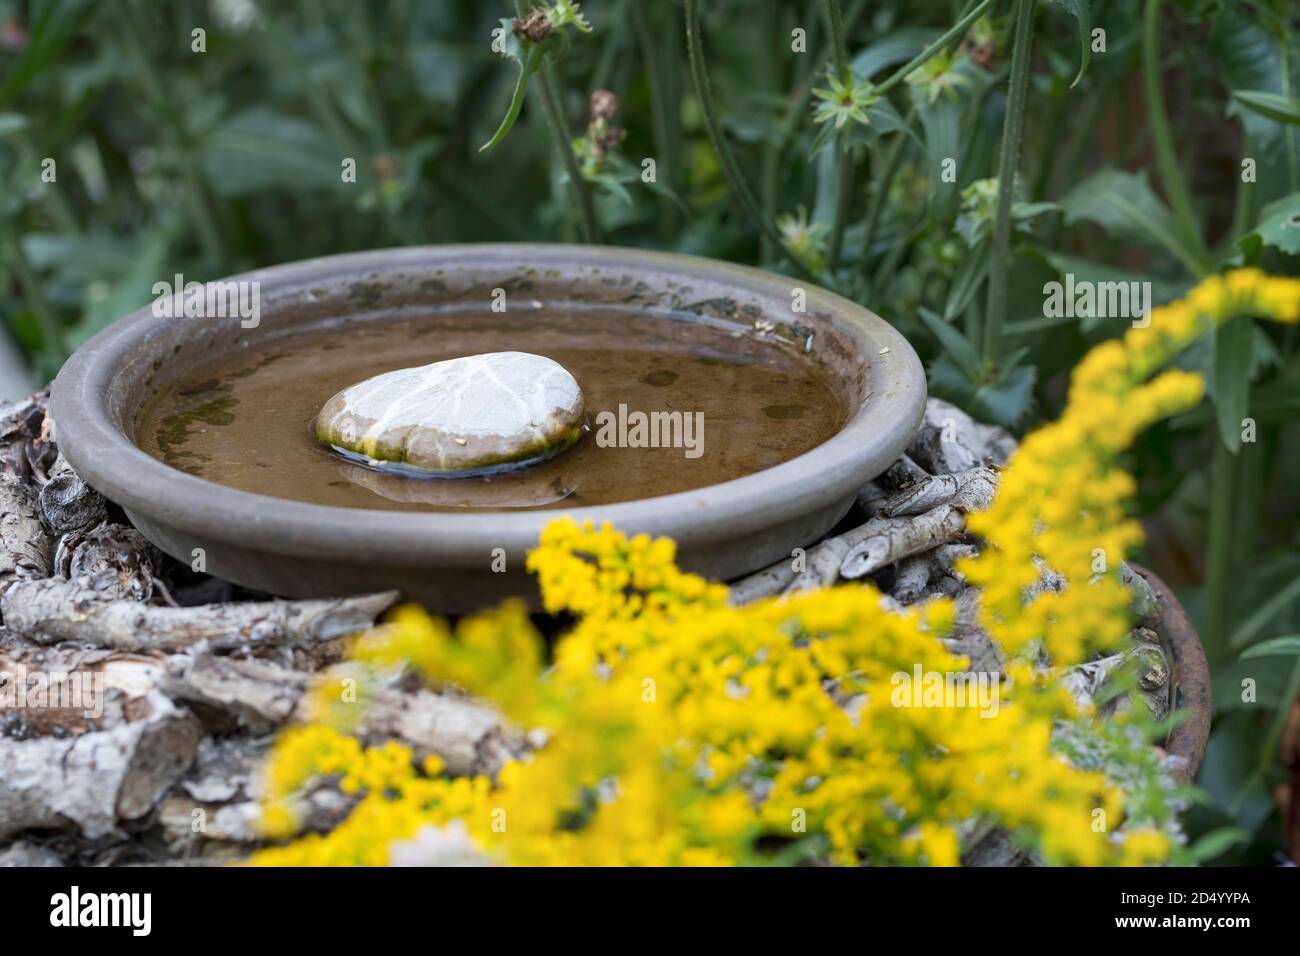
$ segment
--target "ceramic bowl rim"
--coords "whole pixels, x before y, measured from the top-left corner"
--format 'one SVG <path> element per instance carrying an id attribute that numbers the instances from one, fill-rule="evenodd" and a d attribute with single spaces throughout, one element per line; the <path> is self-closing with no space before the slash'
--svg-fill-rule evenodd
<path id="1" fill-rule="evenodd" d="M 479 566 L 485 545 L 517 552 L 534 546 L 543 525 L 563 514 L 628 530 L 673 535 L 681 545 L 735 536 L 739 531 L 772 525 L 853 494 L 861 482 L 883 470 L 905 449 L 925 413 L 926 385 L 923 367 L 906 338 L 873 312 L 836 294 L 785 276 L 707 258 L 629 248 L 558 244 L 488 243 L 394 248 L 309 259 L 232 276 L 220 281 L 259 281 L 264 287 L 287 284 L 303 287 L 322 280 L 408 268 L 427 268 L 432 261 L 472 257 L 530 266 L 583 264 L 727 282 L 751 293 L 788 298 L 795 286 L 806 290 L 808 312 L 829 312 L 836 322 L 854 324 L 870 346 L 860 358 L 868 365 L 869 394 L 834 437 L 796 458 L 748 476 L 679 493 L 606 505 L 518 512 L 424 513 L 333 507 L 276 498 L 226 487 L 180 471 L 143 452 L 113 415 L 106 397 L 115 378 L 131 371 L 130 356 L 144 348 L 163 323 L 194 320 L 155 317 L 150 306 L 128 314 L 83 344 L 63 366 L 53 385 L 51 403 L 61 449 L 74 469 L 92 486 L 123 507 L 198 534 L 210 534 L 275 553 L 383 562 L 399 566 L 429 565 L 431 558 L 454 567 Z"/>

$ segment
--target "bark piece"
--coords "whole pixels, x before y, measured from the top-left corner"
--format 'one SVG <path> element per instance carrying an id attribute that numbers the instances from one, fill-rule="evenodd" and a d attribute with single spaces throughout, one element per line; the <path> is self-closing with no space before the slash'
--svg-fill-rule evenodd
<path id="1" fill-rule="evenodd" d="M 959 559 L 976 555 L 979 549 L 973 545 L 956 543 L 942 545 L 899 562 L 891 594 L 900 604 L 907 605 L 914 603 L 922 597 L 929 597 L 938 594 L 953 596 L 962 591 L 964 576 L 954 570 L 954 563 Z"/>
<path id="2" fill-rule="evenodd" d="M 140 701 L 155 687 L 164 667 L 161 658 L 102 650 L 34 645 L 10 640 L 0 651 L 0 733 L 17 740 L 40 736 L 66 736 L 107 729 L 131 721 L 141 706 Z M 27 694 L 25 701 L 17 697 L 20 682 Z M 44 700 L 30 696 L 40 690 Z"/>
<path id="3" fill-rule="evenodd" d="M 878 505 L 879 514 L 886 517 L 914 516 L 922 514 L 944 504 L 951 504 L 965 511 L 983 510 L 991 504 L 997 484 L 996 472 L 988 468 L 978 467 L 954 474 L 933 476 L 895 492 Z"/>
<path id="4" fill-rule="evenodd" d="M 101 647 L 132 651 L 177 650 L 206 641 L 215 650 L 232 650 L 246 647 L 312 645 L 373 626 L 376 618 L 396 601 L 397 591 L 328 600 L 276 601 L 190 607 L 158 607 L 127 600 L 117 600 L 77 582 L 49 579 L 17 582 L 0 596 L 0 618 L 9 632 L 42 644 L 69 640 Z"/>
<path id="5" fill-rule="evenodd" d="M 931 397 L 927 402 L 924 420 L 907 451 L 908 455 L 934 475 L 954 474 L 980 465 L 991 464 L 999 467 L 1005 464 L 1016 448 L 1015 439 L 1004 429 L 979 423 L 953 404 Z"/>
<path id="6" fill-rule="evenodd" d="M 382 687 L 364 701 L 364 714 L 357 734 L 372 743 L 395 738 L 411 747 L 418 760 L 434 754 L 443 760 L 451 774 L 495 774 L 507 762 L 523 754 L 528 748 L 523 738 L 495 711 L 475 701 L 421 689 L 408 693 Z M 313 676 L 255 660 L 237 660 L 200 652 L 192 657 L 180 655 L 168 659 L 168 672 L 161 686 L 173 698 L 191 703 L 203 713 L 214 711 L 228 715 L 261 734 L 291 720 L 306 719 L 304 696 L 313 683 Z"/>
<path id="7" fill-rule="evenodd" d="M 790 583 L 796 575 L 793 565 L 793 559 L 786 559 L 739 580 L 730 586 L 729 603 L 735 606 L 742 606 L 781 593 Z"/>
<path id="8" fill-rule="evenodd" d="M 948 652 L 968 658 L 967 670 L 979 673 L 1002 674 L 1005 657 L 980 623 L 980 590 L 969 585 L 952 595 L 955 607 L 953 630 L 942 642 Z"/>
<path id="9" fill-rule="evenodd" d="M 1122 562 L 1120 568 L 1120 579 L 1132 592 L 1130 608 L 1137 618 L 1139 625 L 1149 629 L 1157 628 L 1165 610 L 1158 595 L 1146 578 L 1139 574 L 1126 562 Z"/>
<path id="10" fill-rule="evenodd" d="M 909 605 L 919 600 L 929 582 L 931 573 L 931 563 L 922 555 L 903 560 L 899 564 L 893 587 L 890 592 L 891 596 L 901 604 Z"/>
<path id="11" fill-rule="evenodd" d="M 107 510 L 104 498 L 93 490 L 72 471 L 68 470 L 49 479 L 40 491 L 40 507 L 47 526 L 56 534 L 81 531 L 88 531 L 107 519 Z"/>
<path id="12" fill-rule="evenodd" d="M 29 868 L 34 867 L 65 867 L 64 859 L 52 850 L 26 841 L 19 841 L 0 852 L 0 868 L 17 867 Z"/>
<path id="13" fill-rule="evenodd" d="M 39 503 L 30 486 L 11 476 L 0 476 L 0 593 L 16 581 L 29 581 L 44 578 L 50 574 L 52 543 L 39 519 Z"/>
<path id="14" fill-rule="evenodd" d="M 103 523 L 87 531 L 74 531 L 62 535 L 55 553 L 54 569 L 62 576 L 110 597 L 142 602 L 150 602 L 159 583 L 156 570 L 161 563 L 161 554 L 140 532 L 126 525 Z"/>
<path id="15" fill-rule="evenodd" d="M 52 420 L 47 416 L 48 388 L 26 399 L 0 406 L 0 476 L 10 476 L 23 483 L 43 484 L 56 456 L 52 433 Z"/>
<path id="16" fill-rule="evenodd" d="M 856 531 L 856 540 L 845 552 L 839 566 L 840 576 L 855 579 L 872 573 L 896 561 L 956 540 L 964 533 L 964 512 L 950 505 L 943 505 L 922 515 L 906 518 L 875 518 Z"/>
<path id="17" fill-rule="evenodd" d="M 1143 643 L 1135 645 L 1119 653 L 1096 659 L 1068 669 L 1061 675 L 1061 681 L 1081 706 L 1095 705 L 1100 718 L 1110 717 L 1132 704 L 1132 695 L 1120 694 L 1106 700 L 1105 690 L 1121 669 L 1131 668 L 1136 677 L 1136 693 L 1141 699 L 1154 719 L 1163 720 L 1170 711 L 1168 686 L 1170 671 L 1162 650 L 1157 646 Z"/>
<path id="18" fill-rule="evenodd" d="M 155 690 L 148 695 L 149 713 L 136 721 L 106 730 L 63 739 L 49 737 L 18 741 L 0 738 L 0 840 L 29 829 L 79 829 L 86 838 L 94 839 L 117 833 L 121 822 L 142 819 L 193 761 L 200 734 L 196 720 Z"/>
<path id="19" fill-rule="evenodd" d="M 931 473 L 906 454 L 902 455 L 882 473 L 877 480 L 881 487 L 890 492 L 894 492 L 931 477 Z"/>
<path id="20" fill-rule="evenodd" d="M 877 480 L 869 480 L 860 487 L 856 494 L 856 502 L 858 506 L 867 517 L 875 517 L 880 511 L 881 505 L 890 498 L 890 493 L 884 489 Z"/>

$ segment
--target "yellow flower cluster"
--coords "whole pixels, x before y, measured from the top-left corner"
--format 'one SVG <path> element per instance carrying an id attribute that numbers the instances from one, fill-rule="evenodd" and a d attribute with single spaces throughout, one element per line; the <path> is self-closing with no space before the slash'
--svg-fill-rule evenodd
<path id="1" fill-rule="evenodd" d="M 738 608 L 727 605 L 725 588 L 677 569 L 673 543 L 560 520 L 548 526 L 529 560 L 549 612 L 570 612 L 578 619 L 545 668 L 542 641 L 519 603 L 448 626 L 410 607 L 356 641 L 352 657 L 372 669 L 412 666 L 432 686 L 454 684 L 491 700 L 523 726 L 546 728 L 548 742 L 528 758 L 508 764 L 495 779 L 449 777 L 435 760 L 420 766 L 396 743 L 367 750 L 348 735 L 335 705 L 320 710 L 324 723 L 287 731 L 275 748 L 266 777 L 266 832 L 281 839 L 297 827 L 297 804 L 312 787 L 333 781 L 360 801 L 339 827 L 255 854 L 254 863 L 300 865 L 385 863 L 393 842 L 412 839 L 423 827 L 459 820 L 488 859 L 519 864 L 688 865 L 784 863 L 812 855 L 842 863 L 953 865 L 972 831 L 1000 825 L 1047 863 L 1139 865 L 1167 860 L 1176 849 L 1163 820 L 1142 819 L 1122 828 L 1126 793 L 1102 772 L 1071 764 L 1054 741 L 1054 728 L 1083 719 L 1069 695 L 1037 662 L 1040 647 L 1059 665 L 1080 661 L 1090 650 L 1117 644 L 1127 630 L 1127 594 L 1112 574 L 1096 574 L 1098 552 L 1114 564 L 1139 538 L 1124 509 L 1133 481 L 1114 467 L 1115 456 L 1149 423 L 1196 400 L 1200 382 L 1180 372 L 1145 378 L 1211 324 L 1238 311 L 1296 320 L 1300 283 L 1240 271 L 1202 286 L 1185 301 L 1154 312 L 1150 326 L 1092 351 L 1076 370 L 1067 411 L 1058 423 L 1029 436 L 1005 473 L 992 510 L 971 520 L 991 546 L 962 569 L 984 588 L 986 626 L 1010 656 L 993 711 L 946 701 L 917 707 L 895 694 L 900 674 L 960 672 L 965 665 L 938 641 L 952 626 L 953 606 L 942 598 L 898 614 L 868 585 L 849 585 Z M 1044 564 L 1068 581 L 1060 593 L 1032 591 Z M 1150 749 L 1137 745 L 1128 759 L 1153 762 Z"/>
<path id="2" fill-rule="evenodd" d="M 1204 382 L 1195 374 L 1171 369 L 1148 381 L 1151 375 L 1210 328 L 1236 315 L 1249 314 L 1290 322 L 1300 319 L 1300 280 L 1268 277 L 1257 270 L 1245 269 L 1203 281 L 1186 299 L 1153 310 L 1147 323 L 1090 350 L 1073 372 L 1067 406 L 1060 420 L 1027 436 L 1001 479 L 993 507 L 969 518 L 968 527 L 994 547 L 958 566 L 982 590 L 984 624 L 1004 649 L 1014 654 L 1037 642 L 1059 666 L 1080 662 L 1091 651 L 1115 646 L 1128 628 L 1123 587 L 1113 572 L 1122 558 L 1142 542 L 1140 525 L 1125 512 L 1136 484 L 1117 464 L 1117 458 L 1143 429 L 1163 418 L 1193 406 L 1201 397 Z M 1041 563 L 1066 579 L 1067 587 L 1026 601 L 1025 594 L 1041 578 Z"/>
<path id="3" fill-rule="evenodd" d="M 631 618 L 645 611 L 659 611 L 688 603 L 700 607 L 716 607 L 726 602 L 727 587 L 681 571 L 675 565 L 676 543 L 670 539 L 639 535 L 629 539 L 608 525 L 599 529 L 581 528 L 571 520 L 551 522 L 542 532 L 538 547 L 529 555 L 527 568 L 537 576 L 548 613 L 568 612 L 579 616 Z"/>

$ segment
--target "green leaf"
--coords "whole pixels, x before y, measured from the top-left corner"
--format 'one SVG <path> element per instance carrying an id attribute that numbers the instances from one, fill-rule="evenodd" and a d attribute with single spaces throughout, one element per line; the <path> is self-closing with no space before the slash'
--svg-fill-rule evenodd
<path id="1" fill-rule="evenodd" d="M 1199 863 L 1215 859 L 1234 847 L 1249 842 L 1253 837 L 1253 833 L 1249 830 L 1237 827 L 1223 827 L 1205 834 L 1190 847 L 1189 851 L 1192 859 Z"/>
<path id="2" fill-rule="evenodd" d="M 1017 425 L 1032 406 L 1036 369 L 1018 364 L 1028 355 L 1028 349 L 1022 348 L 1006 358 L 991 381 L 975 346 L 954 326 L 946 322 L 932 311 L 923 307 L 917 312 L 925 325 L 939 341 L 943 351 L 930 363 L 928 379 L 933 393 L 952 401 L 979 419 L 1008 427 Z"/>
<path id="3" fill-rule="evenodd" d="M 1011 429 L 1021 422 L 1033 404 L 1033 388 L 1036 378 L 1036 369 L 1031 366 L 1007 368 L 995 382 L 979 386 L 968 410 L 978 420 L 989 421 Z"/>
<path id="4" fill-rule="evenodd" d="M 965 255 L 950 288 L 944 309 L 943 320 L 949 321 L 963 314 L 988 275 L 991 243 L 986 236 L 977 242 L 976 246 Z"/>
<path id="5" fill-rule="evenodd" d="M 1231 95 L 1245 107 L 1256 114 L 1275 121 L 1300 126 L 1300 98 L 1256 90 L 1234 90 Z"/>
<path id="6" fill-rule="evenodd" d="M 4 80 L 0 84 L 0 104 L 11 102 L 36 78 L 46 73 L 68 45 L 85 29 L 84 19 L 90 0 L 55 0 L 42 5 L 42 12 L 32 28 L 29 40 L 18 57 L 6 65 Z"/>
<path id="7" fill-rule="evenodd" d="M 1243 660 L 1273 655 L 1282 656 L 1300 655 L 1300 634 L 1292 634 L 1269 639 L 1252 646 L 1240 654 Z"/>
<path id="8" fill-rule="evenodd" d="M 1083 220 L 1095 221 L 1113 237 L 1167 249 L 1193 274 L 1201 274 L 1208 265 L 1201 260 L 1200 252 L 1184 240 L 1170 210 L 1151 188 L 1145 172 L 1133 173 L 1107 168 L 1096 173 L 1070 191 L 1061 201 L 1067 225 Z"/>
<path id="9" fill-rule="evenodd" d="M 959 183 L 942 181 L 941 172 L 946 161 L 958 162 L 961 154 L 962 101 L 956 97 L 943 96 L 931 101 L 926 90 L 920 86 L 912 88 L 912 96 L 924 134 L 928 178 L 930 185 L 931 212 L 934 222 L 945 221 L 956 212 L 960 199 Z"/>
<path id="10" fill-rule="evenodd" d="M 1300 597 L 1300 577 L 1296 577 L 1274 594 L 1232 633 L 1228 643 L 1236 649 L 1249 644 L 1258 632 L 1262 630 L 1267 624 L 1293 601 Z"/>
<path id="11" fill-rule="evenodd" d="M 1265 207 L 1261 213 L 1259 222 L 1255 229 L 1239 238 L 1238 244 L 1249 261 L 1256 260 L 1263 246 L 1272 246 L 1287 254 L 1300 254 L 1300 191 L 1277 200 Z"/>
<path id="12" fill-rule="evenodd" d="M 207 135 L 199 158 L 206 178 L 221 195 L 234 197 L 272 188 L 321 188 L 339 183 L 341 170 L 339 150 L 321 130 L 310 122 L 265 106 L 255 106 L 226 119 Z"/>
<path id="13" fill-rule="evenodd" d="M 969 382 L 974 383 L 980 380 L 982 372 L 982 365 L 978 350 L 956 327 L 923 306 L 918 314 L 926 326 L 939 342 L 943 352 L 953 360 Z"/>
<path id="14" fill-rule="evenodd" d="M 1078 84 L 1086 72 L 1090 59 L 1090 17 L 1088 0 L 1054 0 L 1069 12 L 1076 20 L 1080 42 L 1081 54 L 1079 69 L 1071 85 L 1071 89 Z"/>
<path id="15" fill-rule="evenodd" d="M 1248 413 L 1252 363 L 1254 352 L 1254 322 L 1245 316 L 1220 326 L 1215 332 L 1214 345 L 1214 387 L 1213 394 L 1217 415 L 1220 437 L 1228 449 L 1235 454 L 1240 449 L 1242 421 Z"/>
<path id="16" fill-rule="evenodd" d="M 513 34 L 513 22 L 505 17 L 499 21 L 508 38 L 505 51 L 505 56 L 516 61 L 519 65 L 519 72 L 507 111 L 500 124 L 490 140 L 479 148 L 479 152 L 487 151 L 501 142 L 513 126 L 521 110 L 529 80 L 541 68 L 543 60 L 543 44 L 528 42 L 525 48 L 524 42 Z"/>
<path id="17" fill-rule="evenodd" d="M 152 285 L 168 272 L 165 265 L 172 238 L 164 228 L 156 228 L 144 236 L 134 247 L 129 268 L 117 277 L 104 294 L 95 295 L 96 284 L 87 286 L 83 316 L 67 333 L 67 345 L 73 350 L 95 334 L 126 314 L 149 303 L 154 297 Z"/>
<path id="18" fill-rule="evenodd" d="M 857 53 L 850 62 L 850 70 L 858 78 L 869 79 L 884 68 L 908 62 L 942 34 L 940 30 L 925 28 L 903 28 L 887 35 L 880 40 Z"/>

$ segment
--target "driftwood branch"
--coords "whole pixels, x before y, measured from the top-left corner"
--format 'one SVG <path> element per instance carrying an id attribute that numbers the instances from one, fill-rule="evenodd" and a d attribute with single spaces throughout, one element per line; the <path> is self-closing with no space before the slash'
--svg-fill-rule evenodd
<path id="1" fill-rule="evenodd" d="M 379 615 L 397 600 L 397 592 L 324 600 L 254 602 L 183 607 L 161 607 L 107 597 L 102 592 L 77 581 L 46 579 L 15 582 L 0 597 L 0 619 L 10 633 L 40 643 L 76 641 L 101 647 L 135 651 L 176 650 L 203 643 L 221 651 L 268 646 L 310 646 L 371 627 Z"/>

